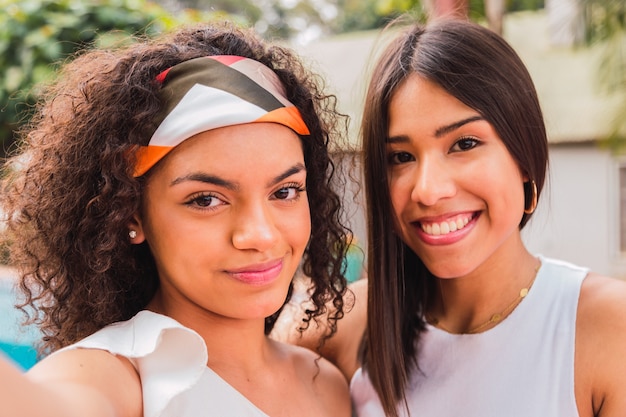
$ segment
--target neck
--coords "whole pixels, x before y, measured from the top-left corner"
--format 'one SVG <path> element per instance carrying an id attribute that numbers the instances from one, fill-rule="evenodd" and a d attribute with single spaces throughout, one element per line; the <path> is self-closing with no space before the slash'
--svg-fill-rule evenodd
<path id="1" fill-rule="evenodd" d="M 235 328 L 228 328 L 212 326 L 205 334 L 201 334 L 207 346 L 208 356 L 208 366 L 226 379 L 228 375 L 251 376 L 257 375 L 262 369 L 266 368 L 273 359 L 276 349 L 273 341 L 263 334 L 262 327 L 257 326 L 253 329 L 245 329 L 240 326 L 232 326 Z"/>
<path id="2" fill-rule="evenodd" d="M 207 365 L 220 374 L 221 369 L 228 369 L 245 373 L 254 373 L 267 364 L 276 348 L 274 344 L 264 333 L 264 318 L 246 319 L 237 319 L 224 317 L 208 311 L 187 306 L 183 307 L 179 306 L 174 307 L 165 302 L 157 296 L 149 305 L 148 309 L 168 316 L 176 320 L 184 326 L 193 330 L 203 338 L 208 351 L 208 361 Z"/>
<path id="3" fill-rule="evenodd" d="M 530 289 L 536 275 L 539 261 L 524 249 L 511 256 L 488 260 L 466 276 L 457 278 L 437 279 L 437 285 L 438 289 L 434 295 L 434 301 L 427 316 L 429 322 L 451 333 L 478 333 L 494 327 L 511 313 L 523 299 L 519 292 L 525 289 Z"/>

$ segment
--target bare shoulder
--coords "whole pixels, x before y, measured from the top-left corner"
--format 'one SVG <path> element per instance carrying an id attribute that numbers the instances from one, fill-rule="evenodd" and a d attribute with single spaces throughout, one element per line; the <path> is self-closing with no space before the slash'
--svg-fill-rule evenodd
<path id="1" fill-rule="evenodd" d="M 340 368 L 345 378 L 349 381 L 360 366 L 358 355 L 359 350 L 367 322 L 368 284 L 368 279 L 361 279 L 351 284 L 345 298 L 346 307 L 344 317 L 337 322 L 337 333 L 327 340 L 325 346 L 321 349 L 322 354 Z"/>
<path id="2" fill-rule="evenodd" d="M 584 401 L 589 405 L 589 413 L 580 414 L 606 417 L 626 415 L 626 363 L 624 359 L 626 352 L 626 281 L 590 273 L 584 281 L 581 290 L 577 319 L 576 334 L 576 364 L 577 398 L 580 408 L 585 406 Z"/>
<path id="3" fill-rule="evenodd" d="M 76 409 L 83 410 L 92 416 L 102 415 L 97 410 L 109 409 L 114 415 L 128 417 L 138 417 L 143 416 L 141 382 L 137 372 L 128 359 L 116 356 L 106 351 L 95 349 L 72 349 L 54 354 L 35 365 L 27 374 L 30 380 L 48 387 L 59 397 Z"/>
<path id="4" fill-rule="evenodd" d="M 578 317 L 579 327 L 581 331 L 607 335 L 613 333 L 615 337 L 619 337 L 619 330 L 626 330 L 626 320 L 619 319 L 626 319 L 626 281 L 600 275 L 593 273 L 589 273 L 582 285 L 579 303 L 579 310 Z"/>
<path id="5" fill-rule="evenodd" d="M 359 368 L 358 352 L 363 335 L 365 331 L 367 318 L 368 290 L 368 280 L 364 278 L 350 284 L 344 296 L 344 317 L 337 321 L 337 331 L 320 346 L 320 341 L 328 331 L 326 316 L 311 321 L 308 328 L 303 331 L 296 330 L 305 316 L 305 311 L 308 306 L 309 301 L 295 307 L 291 305 L 283 310 L 280 318 L 271 335 L 272 339 L 294 345 L 302 346 L 320 353 L 341 370 L 346 380 L 350 380 L 354 372 Z M 334 311 L 334 306 L 328 305 L 329 311 Z"/>
<path id="6" fill-rule="evenodd" d="M 304 384 L 311 383 L 315 398 L 327 411 L 326 415 L 350 417 L 351 413 L 351 407 L 348 383 L 339 369 L 329 361 L 321 356 L 317 353 L 306 348 L 290 345 L 287 348 L 293 356 L 297 368 Z"/>

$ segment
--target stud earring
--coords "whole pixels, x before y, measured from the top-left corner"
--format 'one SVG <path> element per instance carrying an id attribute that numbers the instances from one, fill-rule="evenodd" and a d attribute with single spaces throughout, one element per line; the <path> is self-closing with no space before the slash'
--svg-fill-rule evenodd
<path id="1" fill-rule="evenodd" d="M 131 239 L 132 239 L 136 238 L 137 234 L 138 233 L 134 230 L 130 230 L 128 234 L 130 238 Z"/>

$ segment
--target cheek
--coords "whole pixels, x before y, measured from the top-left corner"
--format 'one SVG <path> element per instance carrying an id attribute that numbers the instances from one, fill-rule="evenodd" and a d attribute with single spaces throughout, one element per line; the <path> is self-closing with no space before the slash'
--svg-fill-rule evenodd
<path id="1" fill-rule="evenodd" d="M 393 212 L 397 218 L 401 217 L 401 213 L 406 207 L 410 200 L 411 191 L 410 186 L 404 178 L 395 176 L 391 176 L 388 183 L 389 189 L 389 198 L 391 202 Z"/>
<path id="2" fill-rule="evenodd" d="M 311 234 L 311 218 L 308 204 L 303 204 L 302 207 L 290 216 L 282 215 L 279 219 L 283 233 L 286 237 L 286 239 L 294 249 L 297 252 L 303 252 L 309 241 Z"/>
<path id="3" fill-rule="evenodd" d="M 503 203 L 508 205 L 509 210 L 513 211 L 517 211 L 517 207 L 523 210 L 524 200 L 524 187 L 523 185 L 524 179 L 523 175 L 513 160 L 510 160 L 508 164 L 504 164 L 491 170 L 491 174 L 487 177 L 491 179 L 492 185 L 486 188 L 490 189 L 500 190 L 500 199 L 505 200 Z"/>
<path id="4" fill-rule="evenodd" d="M 301 222 L 302 226 L 301 235 L 301 240 L 300 240 L 303 252 L 306 246 L 307 246 L 310 239 L 312 230 L 310 213 L 309 213 L 308 208 L 305 213 L 303 213 Z"/>
<path id="5" fill-rule="evenodd" d="M 399 178 L 395 178 L 390 175 L 388 184 L 389 192 L 388 200 L 390 200 L 393 219 L 392 218 L 394 232 L 403 237 L 404 226 L 401 220 L 403 211 L 406 209 L 410 201 L 410 190 L 404 182 Z"/>

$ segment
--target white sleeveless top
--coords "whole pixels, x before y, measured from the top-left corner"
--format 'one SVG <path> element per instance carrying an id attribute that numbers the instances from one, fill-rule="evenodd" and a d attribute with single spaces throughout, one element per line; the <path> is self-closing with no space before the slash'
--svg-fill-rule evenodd
<path id="1" fill-rule="evenodd" d="M 495 327 L 479 334 L 451 334 L 430 325 L 422 335 L 418 352 L 419 372 L 412 372 L 406 392 L 407 403 L 412 417 L 578 417 L 574 388 L 574 357 L 576 317 L 580 288 L 588 270 L 568 263 L 540 257 L 542 265 L 529 293 L 509 316 Z M 380 402 L 365 372 L 359 369 L 352 379 L 350 388 L 356 412 L 359 417 L 384 417 Z M 400 416 L 408 416 L 403 406 L 398 408 Z"/>
<path id="2" fill-rule="evenodd" d="M 129 320 L 110 325 L 77 343 L 62 349 L 89 348 L 101 349 L 128 358 L 133 364 L 140 375 L 143 393 L 144 417 L 269 417 L 207 366 L 207 350 L 203 339 L 194 331 L 185 327 L 169 317 L 148 311 L 142 311 Z"/>

